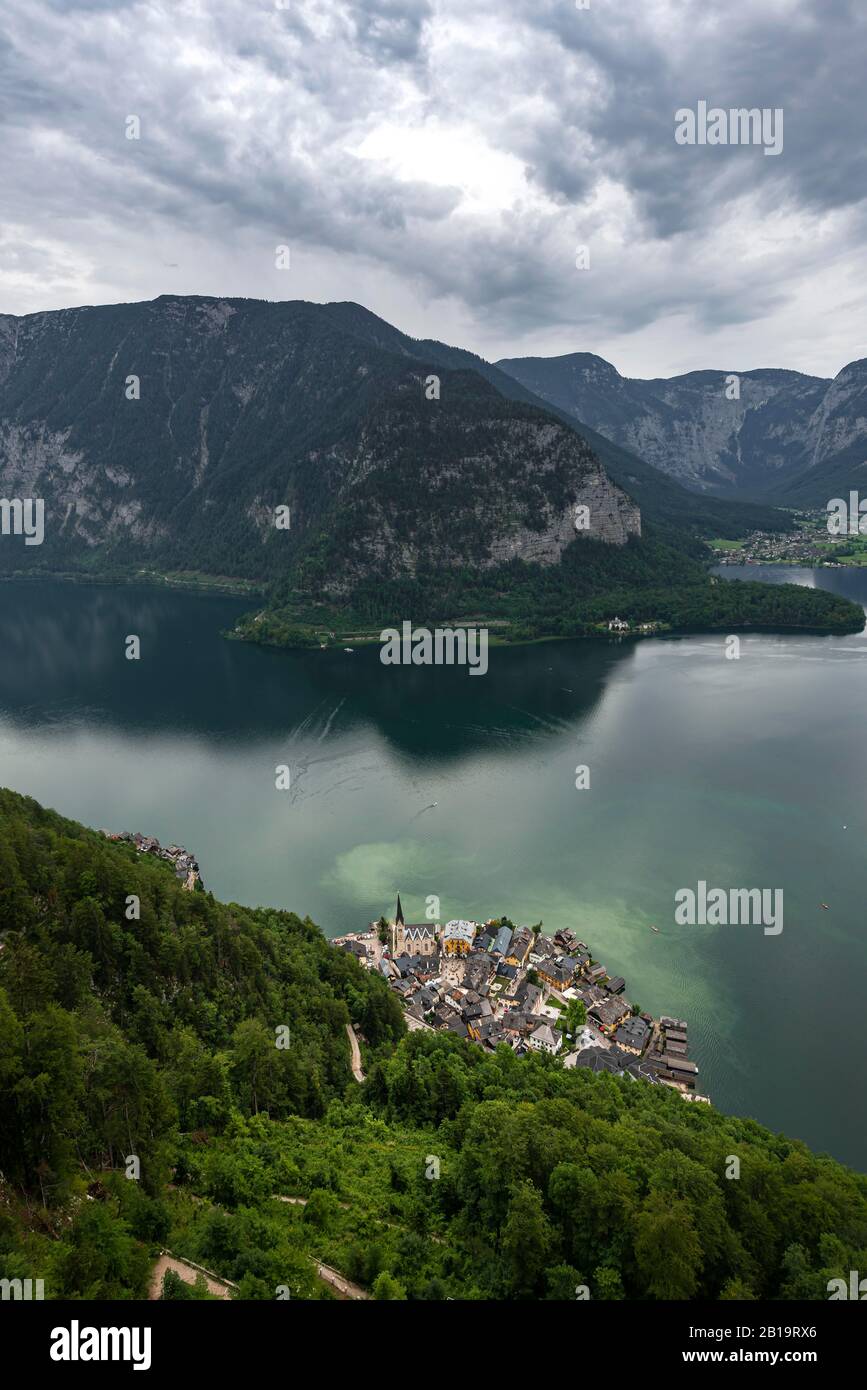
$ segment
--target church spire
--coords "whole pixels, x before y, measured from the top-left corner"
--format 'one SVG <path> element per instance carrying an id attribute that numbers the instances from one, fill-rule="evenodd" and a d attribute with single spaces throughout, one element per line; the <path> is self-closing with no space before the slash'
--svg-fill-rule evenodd
<path id="1" fill-rule="evenodd" d="M 395 921 L 396 924 L 405 925 L 399 892 L 397 898 L 397 903 Z"/>

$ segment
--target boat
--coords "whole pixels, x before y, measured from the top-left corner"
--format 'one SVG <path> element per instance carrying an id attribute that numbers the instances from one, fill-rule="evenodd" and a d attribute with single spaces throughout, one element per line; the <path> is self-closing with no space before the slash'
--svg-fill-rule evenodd
<path id="1" fill-rule="evenodd" d="M 355 649 L 349 648 L 345 648 L 342 650 L 346 653 L 352 654 L 354 650 Z"/>
<path id="2" fill-rule="evenodd" d="M 822 909 L 827 910 L 829 910 L 829 906 L 828 904 L 823 902 L 821 905 Z"/>
<path id="3" fill-rule="evenodd" d="M 647 924 L 649 925 L 651 930 L 656 933 L 659 933 L 659 928 L 657 927 L 653 924 Z"/>

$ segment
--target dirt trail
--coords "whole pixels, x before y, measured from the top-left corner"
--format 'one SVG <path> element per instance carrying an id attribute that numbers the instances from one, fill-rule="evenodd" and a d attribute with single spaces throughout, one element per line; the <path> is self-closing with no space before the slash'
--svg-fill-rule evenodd
<path id="1" fill-rule="evenodd" d="M 365 1075 L 362 1069 L 360 1049 L 356 1035 L 351 1025 L 347 1023 L 345 1026 L 350 1041 L 352 1058 L 352 1071 L 356 1080 L 361 1084 L 365 1079 Z"/>
<path id="2" fill-rule="evenodd" d="M 370 1300 L 371 1296 L 369 1292 L 351 1281 L 332 1268 L 321 1263 L 317 1263 L 317 1273 L 322 1280 L 327 1283 L 346 1299 L 363 1300 Z"/>

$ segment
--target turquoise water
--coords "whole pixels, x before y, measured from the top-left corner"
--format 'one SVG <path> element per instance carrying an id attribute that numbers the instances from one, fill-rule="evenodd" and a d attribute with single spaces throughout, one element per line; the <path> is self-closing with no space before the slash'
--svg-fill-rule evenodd
<path id="1" fill-rule="evenodd" d="M 399 888 L 408 917 L 420 918 L 428 895 L 439 896 L 442 917 L 507 914 L 518 921 L 576 928 L 608 966 L 626 976 L 628 996 L 646 1009 L 686 1017 L 702 1088 L 720 1108 L 749 1115 L 867 1169 L 867 1124 L 861 1099 L 865 1052 L 861 1016 L 867 983 L 865 834 L 867 638 L 745 637 L 739 661 L 726 660 L 723 637 L 554 643 L 491 651 L 488 676 L 472 678 L 463 669 L 383 667 L 376 650 L 290 653 L 254 649 L 219 637 L 246 605 L 236 600 L 154 590 L 21 582 L 0 585 L 0 781 L 95 827 L 141 830 L 196 852 L 207 887 L 224 899 L 292 908 L 336 935 L 391 910 Z M 703 879 L 713 886 L 782 888 L 786 912 L 781 936 L 765 936 L 760 927 L 675 926 L 674 893 Z M 765 571 L 750 566 L 745 576 L 813 582 L 867 600 L 867 576 L 848 571 Z M 142 660 L 126 661 L 124 638 L 141 636 Z M 275 767 L 291 769 L 291 790 L 275 790 Z M 575 789 L 576 766 L 590 767 L 590 789 Z"/>

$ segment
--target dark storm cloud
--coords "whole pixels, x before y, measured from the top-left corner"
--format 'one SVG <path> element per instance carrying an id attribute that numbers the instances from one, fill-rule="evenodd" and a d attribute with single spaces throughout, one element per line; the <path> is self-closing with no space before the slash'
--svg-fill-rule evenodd
<path id="1" fill-rule="evenodd" d="M 160 289 L 153 276 L 168 260 L 180 263 L 171 289 L 204 289 L 199 277 L 184 286 L 185 266 L 210 267 L 213 292 L 284 293 L 270 282 L 274 245 L 285 240 L 304 253 L 307 280 L 292 290 L 311 298 L 347 294 L 362 301 L 374 282 L 396 318 L 411 318 L 421 303 L 439 303 L 468 328 L 473 345 L 574 328 L 576 346 L 588 347 L 674 319 L 698 336 L 775 317 L 837 264 L 845 268 L 831 288 L 855 312 L 849 272 L 862 242 L 867 135 L 862 70 L 867 14 L 855 0 L 643 1 L 592 0 L 589 11 L 560 0 L 287 0 L 285 9 L 270 0 L 7 0 L 0 64 L 4 200 L 0 236 L 0 308 L 45 307 L 55 284 L 69 294 L 78 276 L 82 296 L 126 298 Z M 782 107 L 785 150 L 774 159 L 757 148 L 680 146 L 674 140 L 675 110 L 703 101 L 719 107 Z M 126 141 L 123 124 L 130 113 L 141 117 L 142 140 Z M 579 243 L 592 249 L 589 274 L 574 267 Z M 30 239 L 40 249 L 23 263 L 20 248 Z M 136 248 L 123 279 L 123 244 Z"/>

